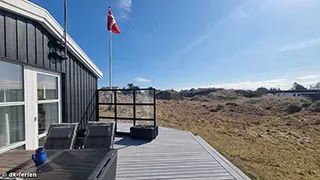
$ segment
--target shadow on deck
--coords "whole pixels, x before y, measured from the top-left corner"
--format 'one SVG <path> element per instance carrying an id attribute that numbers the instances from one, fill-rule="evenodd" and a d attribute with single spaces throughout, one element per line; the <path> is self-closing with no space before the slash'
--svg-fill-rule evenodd
<path id="1" fill-rule="evenodd" d="M 148 141 L 138 140 L 132 139 L 131 137 L 127 136 L 116 136 L 114 144 L 116 147 L 117 145 L 117 149 L 121 149 L 132 146 L 140 146 L 144 144 L 149 143 Z"/>

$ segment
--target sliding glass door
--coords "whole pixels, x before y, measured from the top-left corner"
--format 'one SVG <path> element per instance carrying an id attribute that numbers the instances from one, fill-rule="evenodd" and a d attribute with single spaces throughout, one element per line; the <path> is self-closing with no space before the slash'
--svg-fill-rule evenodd
<path id="1" fill-rule="evenodd" d="M 26 139 L 27 143 L 26 148 L 29 149 L 33 149 L 43 145 L 45 137 L 48 131 L 49 125 L 52 123 L 59 123 L 61 120 L 61 101 L 60 78 L 60 74 L 41 70 L 30 67 L 25 67 L 26 93 L 27 98 L 26 102 L 27 106 L 26 111 L 26 124 Z"/>
<path id="2" fill-rule="evenodd" d="M 61 122 L 61 97 L 60 74 L 31 67 L 4 61 L 0 61 L 0 153 L 16 148 L 23 149 L 34 149 L 40 146 L 44 145 L 44 139 L 48 131 L 49 125 L 52 123 L 57 123 Z"/>

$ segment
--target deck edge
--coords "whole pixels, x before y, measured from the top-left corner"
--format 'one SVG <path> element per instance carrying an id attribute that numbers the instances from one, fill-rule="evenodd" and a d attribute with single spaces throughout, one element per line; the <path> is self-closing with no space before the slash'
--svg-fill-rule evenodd
<path id="1" fill-rule="evenodd" d="M 189 132 L 192 137 L 217 161 L 236 179 L 246 180 L 252 180 L 237 167 L 216 150 L 209 144 L 199 136 L 192 135 L 194 134 L 190 132 Z"/>

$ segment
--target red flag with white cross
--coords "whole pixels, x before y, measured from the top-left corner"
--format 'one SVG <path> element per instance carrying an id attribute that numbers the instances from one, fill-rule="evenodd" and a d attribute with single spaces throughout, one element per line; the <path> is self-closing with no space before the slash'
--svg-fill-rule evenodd
<path id="1" fill-rule="evenodd" d="M 107 27 L 109 31 L 117 34 L 120 34 L 120 30 L 113 15 L 111 11 L 111 8 L 109 7 L 107 23 Z"/>

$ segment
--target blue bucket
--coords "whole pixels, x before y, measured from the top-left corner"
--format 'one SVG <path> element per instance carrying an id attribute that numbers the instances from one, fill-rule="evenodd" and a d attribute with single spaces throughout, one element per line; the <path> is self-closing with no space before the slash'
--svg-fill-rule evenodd
<path id="1" fill-rule="evenodd" d="M 45 147 L 40 147 L 36 149 L 35 152 L 36 153 L 33 153 L 31 157 L 33 160 L 36 166 L 38 166 L 44 164 L 46 161 L 47 157 L 45 149 Z"/>

